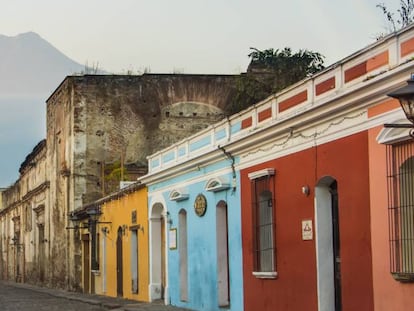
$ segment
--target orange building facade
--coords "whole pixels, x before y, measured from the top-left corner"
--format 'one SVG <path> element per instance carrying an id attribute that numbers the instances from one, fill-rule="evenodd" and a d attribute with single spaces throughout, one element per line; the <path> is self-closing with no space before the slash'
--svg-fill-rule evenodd
<path id="1" fill-rule="evenodd" d="M 256 307 L 262 310 L 318 310 L 318 298 L 323 299 L 318 293 L 318 280 L 321 288 L 336 289 L 341 292 L 342 310 L 373 310 L 373 288 L 371 264 L 371 240 L 370 229 L 368 153 L 367 143 L 368 135 L 365 131 L 273 160 L 264 162 L 241 171 L 242 193 L 242 216 L 244 260 L 244 286 L 245 310 L 252 310 Z M 269 189 L 272 193 L 274 253 L 273 275 L 254 275 L 262 269 L 255 262 L 257 255 L 254 251 L 260 248 L 256 241 L 259 237 L 253 231 L 258 227 L 251 201 L 255 201 L 253 188 L 256 181 L 250 175 L 268 169 L 274 169 L 274 175 L 264 177 L 269 179 Z M 328 199 L 321 197 L 322 202 L 321 206 L 315 206 L 315 195 L 318 187 L 329 192 L 336 191 L 337 197 L 339 243 L 336 250 L 332 249 L 331 232 L 333 224 L 332 220 L 322 222 L 322 216 L 319 220 L 317 237 L 316 228 L 317 207 L 323 215 L 329 212 L 327 207 L 334 199 L 330 194 Z M 333 261 L 337 262 L 339 270 L 336 275 L 327 270 Z M 309 222 L 310 238 L 303 237 L 303 225 Z M 309 187 L 309 195 L 301 191 L 305 187 Z M 337 285 L 333 282 L 335 278 L 341 282 Z M 320 262 L 329 257 L 329 262 Z"/>
<path id="2" fill-rule="evenodd" d="M 241 202 L 244 302 L 244 310 L 412 310 L 414 306 L 414 140 L 409 135 L 409 129 L 385 128 L 384 123 L 409 123 L 397 100 L 390 98 L 387 94 L 405 85 L 414 69 L 414 27 L 409 27 L 387 37 L 335 64 L 309 79 L 304 80 L 256 105 L 229 120 L 233 139 L 225 146 L 227 151 L 237 156 L 241 182 Z"/>

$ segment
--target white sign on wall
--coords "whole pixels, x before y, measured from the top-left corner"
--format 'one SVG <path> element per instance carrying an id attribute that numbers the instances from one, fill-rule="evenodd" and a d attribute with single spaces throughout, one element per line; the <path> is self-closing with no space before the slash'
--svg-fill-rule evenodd
<path id="1" fill-rule="evenodd" d="M 313 238 L 313 233 L 312 220 L 302 220 L 302 240 L 312 240 Z"/>
<path id="2" fill-rule="evenodd" d="M 175 228 L 173 228 L 169 230 L 169 248 L 172 249 L 176 249 L 177 247 L 177 229 Z"/>

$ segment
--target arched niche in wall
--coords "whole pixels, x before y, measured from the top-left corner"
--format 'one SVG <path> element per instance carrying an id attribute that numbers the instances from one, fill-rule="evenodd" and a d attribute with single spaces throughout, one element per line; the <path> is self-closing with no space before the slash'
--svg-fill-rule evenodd
<path id="1" fill-rule="evenodd" d="M 227 179 L 226 179 L 222 177 L 212 177 L 214 178 L 210 178 L 206 183 L 205 188 L 206 191 L 216 192 L 228 189 L 229 187 L 230 189 L 230 184 Z"/>
<path id="2" fill-rule="evenodd" d="M 169 195 L 169 200 L 172 201 L 180 201 L 185 200 L 189 198 L 188 190 L 184 188 L 176 188 L 171 191 Z"/>

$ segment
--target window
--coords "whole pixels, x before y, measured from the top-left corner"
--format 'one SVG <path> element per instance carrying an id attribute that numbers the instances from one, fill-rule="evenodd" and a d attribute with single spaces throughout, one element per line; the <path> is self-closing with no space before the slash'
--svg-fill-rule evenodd
<path id="1" fill-rule="evenodd" d="M 130 227 L 131 229 L 130 234 L 131 232 L 131 245 L 130 260 L 131 282 L 132 286 L 131 290 L 133 294 L 138 294 L 139 292 L 139 275 L 138 270 L 139 272 L 138 260 L 139 256 L 138 251 L 138 226 L 133 226 L 135 227 Z"/>
<path id="2" fill-rule="evenodd" d="M 387 169 L 388 191 L 388 210 L 390 242 L 390 268 L 392 274 L 396 280 L 404 282 L 414 282 L 414 143 L 410 140 L 390 145 L 387 145 Z"/>
<path id="3" fill-rule="evenodd" d="M 178 239 L 179 262 L 179 271 L 180 293 L 180 301 L 188 301 L 188 257 L 187 238 L 188 240 L 187 231 L 187 213 L 183 208 L 178 215 L 178 224 L 179 230 L 178 235 L 179 241 Z"/>
<path id="4" fill-rule="evenodd" d="M 258 277 L 265 278 L 272 278 L 276 277 L 276 265 L 275 232 L 275 215 L 274 192 L 274 169 L 267 169 L 261 171 L 249 174 L 249 178 L 251 179 L 252 193 L 253 230 L 254 270 L 253 274 Z"/>

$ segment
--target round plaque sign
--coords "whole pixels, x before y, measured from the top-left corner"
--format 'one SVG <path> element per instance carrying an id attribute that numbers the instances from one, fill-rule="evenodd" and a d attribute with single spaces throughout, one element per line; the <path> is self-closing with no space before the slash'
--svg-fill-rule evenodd
<path id="1" fill-rule="evenodd" d="M 196 214 L 200 217 L 204 215 L 206 211 L 207 205 L 207 201 L 204 195 L 200 194 L 198 194 L 195 200 L 194 205 L 194 209 Z"/>

